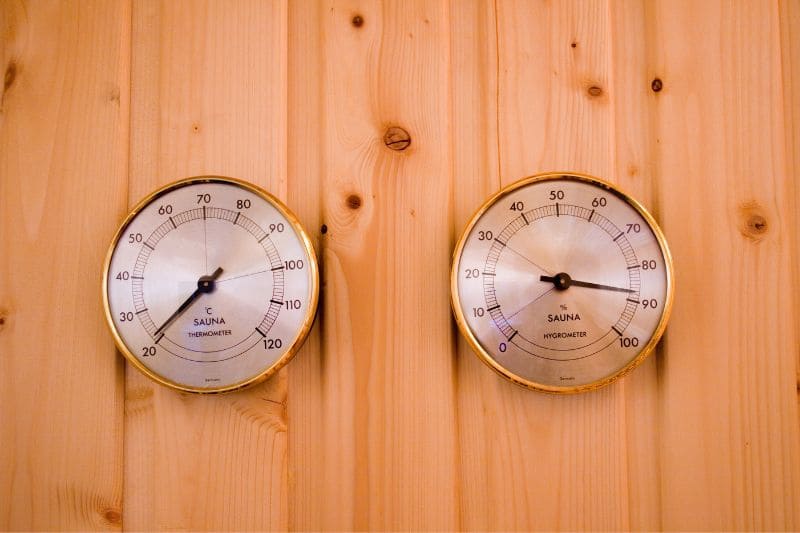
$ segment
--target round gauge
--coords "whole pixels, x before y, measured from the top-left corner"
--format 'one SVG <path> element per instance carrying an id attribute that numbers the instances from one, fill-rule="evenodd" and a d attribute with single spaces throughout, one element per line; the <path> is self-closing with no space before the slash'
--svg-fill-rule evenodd
<path id="1" fill-rule="evenodd" d="M 294 215 L 281 202 L 263 190 L 239 180 L 219 177 L 195 177 L 172 183 L 152 193 L 133 209 L 113 238 L 104 266 L 103 295 L 107 320 L 120 351 L 136 367 L 155 381 L 179 390 L 195 392 L 220 392 L 232 390 L 263 381 L 285 364 L 300 347 L 312 325 L 318 300 L 318 266 L 310 240 Z"/>
<path id="2" fill-rule="evenodd" d="M 666 326 L 673 299 L 673 266 L 667 244 L 654 219 L 639 203 L 607 182 L 586 175 L 553 173 L 524 178 L 495 194 L 475 213 L 455 249 L 451 278 L 452 305 L 458 326 L 479 357 L 493 369 L 514 382 L 541 391 L 560 393 L 593 389 L 612 382 L 638 365 L 656 345 Z"/>

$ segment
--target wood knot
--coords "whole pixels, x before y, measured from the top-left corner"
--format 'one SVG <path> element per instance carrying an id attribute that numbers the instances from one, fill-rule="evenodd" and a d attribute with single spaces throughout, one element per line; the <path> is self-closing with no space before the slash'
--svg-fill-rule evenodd
<path id="1" fill-rule="evenodd" d="M 571 43 L 571 47 L 574 48 L 576 48 L 578 43 L 576 41 L 572 41 Z"/>
<path id="2" fill-rule="evenodd" d="M 746 237 L 754 241 L 759 241 L 767 232 L 769 228 L 769 224 L 766 217 L 763 212 L 762 208 L 755 202 L 750 202 L 741 205 L 739 208 L 742 222 L 740 228 L 740 232 Z"/>
<path id="3" fill-rule="evenodd" d="M 362 199 L 356 194 L 350 194 L 346 199 L 346 204 L 348 208 L 355 210 L 360 208 L 362 204 Z"/>
<path id="4" fill-rule="evenodd" d="M 594 98 L 602 96 L 603 92 L 602 88 L 598 86 L 594 85 L 589 87 L 587 91 L 590 96 Z"/>
<path id="5" fill-rule="evenodd" d="M 18 71 L 17 64 L 12 60 L 8 65 L 4 75 L 4 91 L 7 91 L 15 81 Z"/>
<path id="6" fill-rule="evenodd" d="M 192 126 L 192 131 L 195 133 L 199 133 L 201 129 L 200 124 L 198 123 L 193 123 Z"/>
<path id="7" fill-rule="evenodd" d="M 328 229 L 327 225 L 323 223 L 320 229 L 320 233 L 324 235 L 325 234 L 327 233 Z"/>
<path id="8" fill-rule="evenodd" d="M 651 85 L 651 89 L 655 92 L 660 92 L 663 88 L 663 83 L 661 79 L 657 77 L 652 80 Z"/>
<path id="9" fill-rule="evenodd" d="M 763 216 L 759 215 L 753 215 L 748 218 L 747 222 L 747 226 L 751 233 L 759 235 L 765 233 L 767 230 L 767 221 Z"/>
<path id="10" fill-rule="evenodd" d="M 7 317 L 7 312 L 4 308 L 0 308 L 0 331 L 2 331 L 3 330 L 6 323 Z"/>
<path id="11" fill-rule="evenodd" d="M 109 524 L 116 525 L 121 525 L 122 521 L 122 514 L 120 510 L 115 508 L 107 508 L 101 511 L 103 519 Z"/>
<path id="12" fill-rule="evenodd" d="M 119 105 L 120 103 L 120 98 L 121 94 L 119 86 L 115 86 L 110 89 L 108 96 L 109 101 L 115 104 Z"/>
<path id="13" fill-rule="evenodd" d="M 351 22 L 353 26 L 358 28 L 362 27 L 364 23 L 364 18 L 359 14 L 355 14 L 352 18 Z"/>
<path id="14" fill-rule="evenodd" d="M 403 128 L 392 126 L 387 129 L 383 138 L 384 144 L 389 148 L 396 151 L 401 151 L 406 149 L 411 143 L 411 139 L 409 133 Z"/>

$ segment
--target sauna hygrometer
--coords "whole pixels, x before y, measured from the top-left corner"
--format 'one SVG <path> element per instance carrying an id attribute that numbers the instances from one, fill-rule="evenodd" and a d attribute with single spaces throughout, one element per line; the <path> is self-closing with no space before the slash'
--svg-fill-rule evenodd
<path id="1" fill-rule="evenodd" d="M 481 359 L 506 378 L 531 388 L 549 392 L 575 392 L 596 388 L 609 383 L 631 370 L 653 350 L 666 326 L 673 299 L 673 266 L 667 243 L 655 220 L 638 202 L 609 183 L 593 177 L 569 173 L 548 173 L 527 178 L 508 186 L 490 198 L 473 216 L 455 249 L 451 277 L 452 304 L 458 327 Z"/>
<path id="2" fill-rule="evenodd" d="M 137 368 L 157 382 L 181 390 L 196 392 L 220 392 L 233 390 L 262 381 L 286 364 L 303 342 L 312 325 L 318 301 L 318 266 L 310 240 L 294 215 L 281 202 L 263 190 L 242 181 L 219 177 L 195 177 L 173 183 L 150 194 L 132 210 L 114 236 L 105 262 L 102 284 L 106 317 L 119 350 Z"/>

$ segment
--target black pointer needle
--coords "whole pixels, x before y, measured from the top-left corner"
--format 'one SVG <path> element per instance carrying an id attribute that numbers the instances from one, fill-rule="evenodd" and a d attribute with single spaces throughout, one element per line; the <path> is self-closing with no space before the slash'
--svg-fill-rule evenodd
<path id="1" fill-rule="evenodd" d="M 197 288 L 178 308 L 156 331 L 153 336 L 156 336 L 163 331 L 193 303 L 201 294 L 213 292 L 215 285 L 214 281 L 223 273 L 223 269 L 219 267 L 209 276 L 201 276 L 197 283 Z"/>
<path id="2" fill-rule="evenodd" d="M 630 289 L 575 280 L 565 273 L 560 273 L 553 276 L 540 276 L 540 281 L 552 282 L 557 290 L 565 290 L 571 286 L 575 286 L 613 291 L 628 293 L 633 293 L 637 291 Z"/>

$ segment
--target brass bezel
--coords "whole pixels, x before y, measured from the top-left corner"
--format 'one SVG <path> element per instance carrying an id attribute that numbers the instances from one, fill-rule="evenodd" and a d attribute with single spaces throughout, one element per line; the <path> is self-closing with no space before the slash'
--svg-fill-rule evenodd
<path id="1" fill-rule="evenodd" d="M 318 260 L 309 236 L 294 213 L 280 200 L 265 190 L 253 184 L 235 178 L 209 175 L 191 177 L 175 181 L 161 187 L 140 200 L 125 218 L 114 235 L 109 246 L 104 263 L 102 277 L 102 295 L 105 317 L 117 347 L 127 361 L 152 380 L 160 384 L 179 391 L 203 394 L 215 394 L 235 391 L 261 383 L 271 377 L 294 357 L 304 342 L 313 325 L 316 315 L 319 298 L 319 275 Z M 300 329 L 286 353 L 273 364 L 260 373 L 243 381 L 224 386 L 203 388 L 184 385 L 172 381 L 158 374 L 147 367 L 137 358 L 123 341 L 111 316 L 108 298 L 108 274 L 112 257 L 120 238 L 128 226 L 144 208 L 160 197 L 174 190 L 202 183 L 222 183 L 240 187 L 260 197 L 272 205 L 284 216 L 300 239 L 308 255 L 311 280 L 310 295 L 308 308 Z"/>
<path id="2" fill-rule="evenodd" d="M 594 390 L 609 384 L 626 375 L 639 365 L 653 350 L 663 335 L 672 309 L 674 297 L 674 268 L 672 256 L 664 235 L 654 218 L 638 201 L 615 185 L 599 178 L 585 174 L 573 172 L 546 172 L 523 178 L 503 188 L 488 198 L 471 217 L 455 247 L 451 264 L 451 305 L 458 328 L 478 357 L 487 365 L 500 375 L 514 383 L 537 391 L 555 394 L 569 394 Z M 466 322 L 463 312 L 458 289 L 458 274 L 461 255 L 467 238 L 476 224 L 487 210 L 503 197 L 520 188 L 536 183 L 556 180 L 574 180 L 586 182 L 602 188 L 622 199 L 636 210 L 645 220 L 655 235 L 662 253 L 667 270 L 666 274 L 667 278 L 666 300 L 658 325 L 648 342 L 628 364 L 616 372 L 593 382 L 581 385 L 562 387 L 543 384 L 528 380 L 511 372 L 498 363 L 476 338 Z"/>

